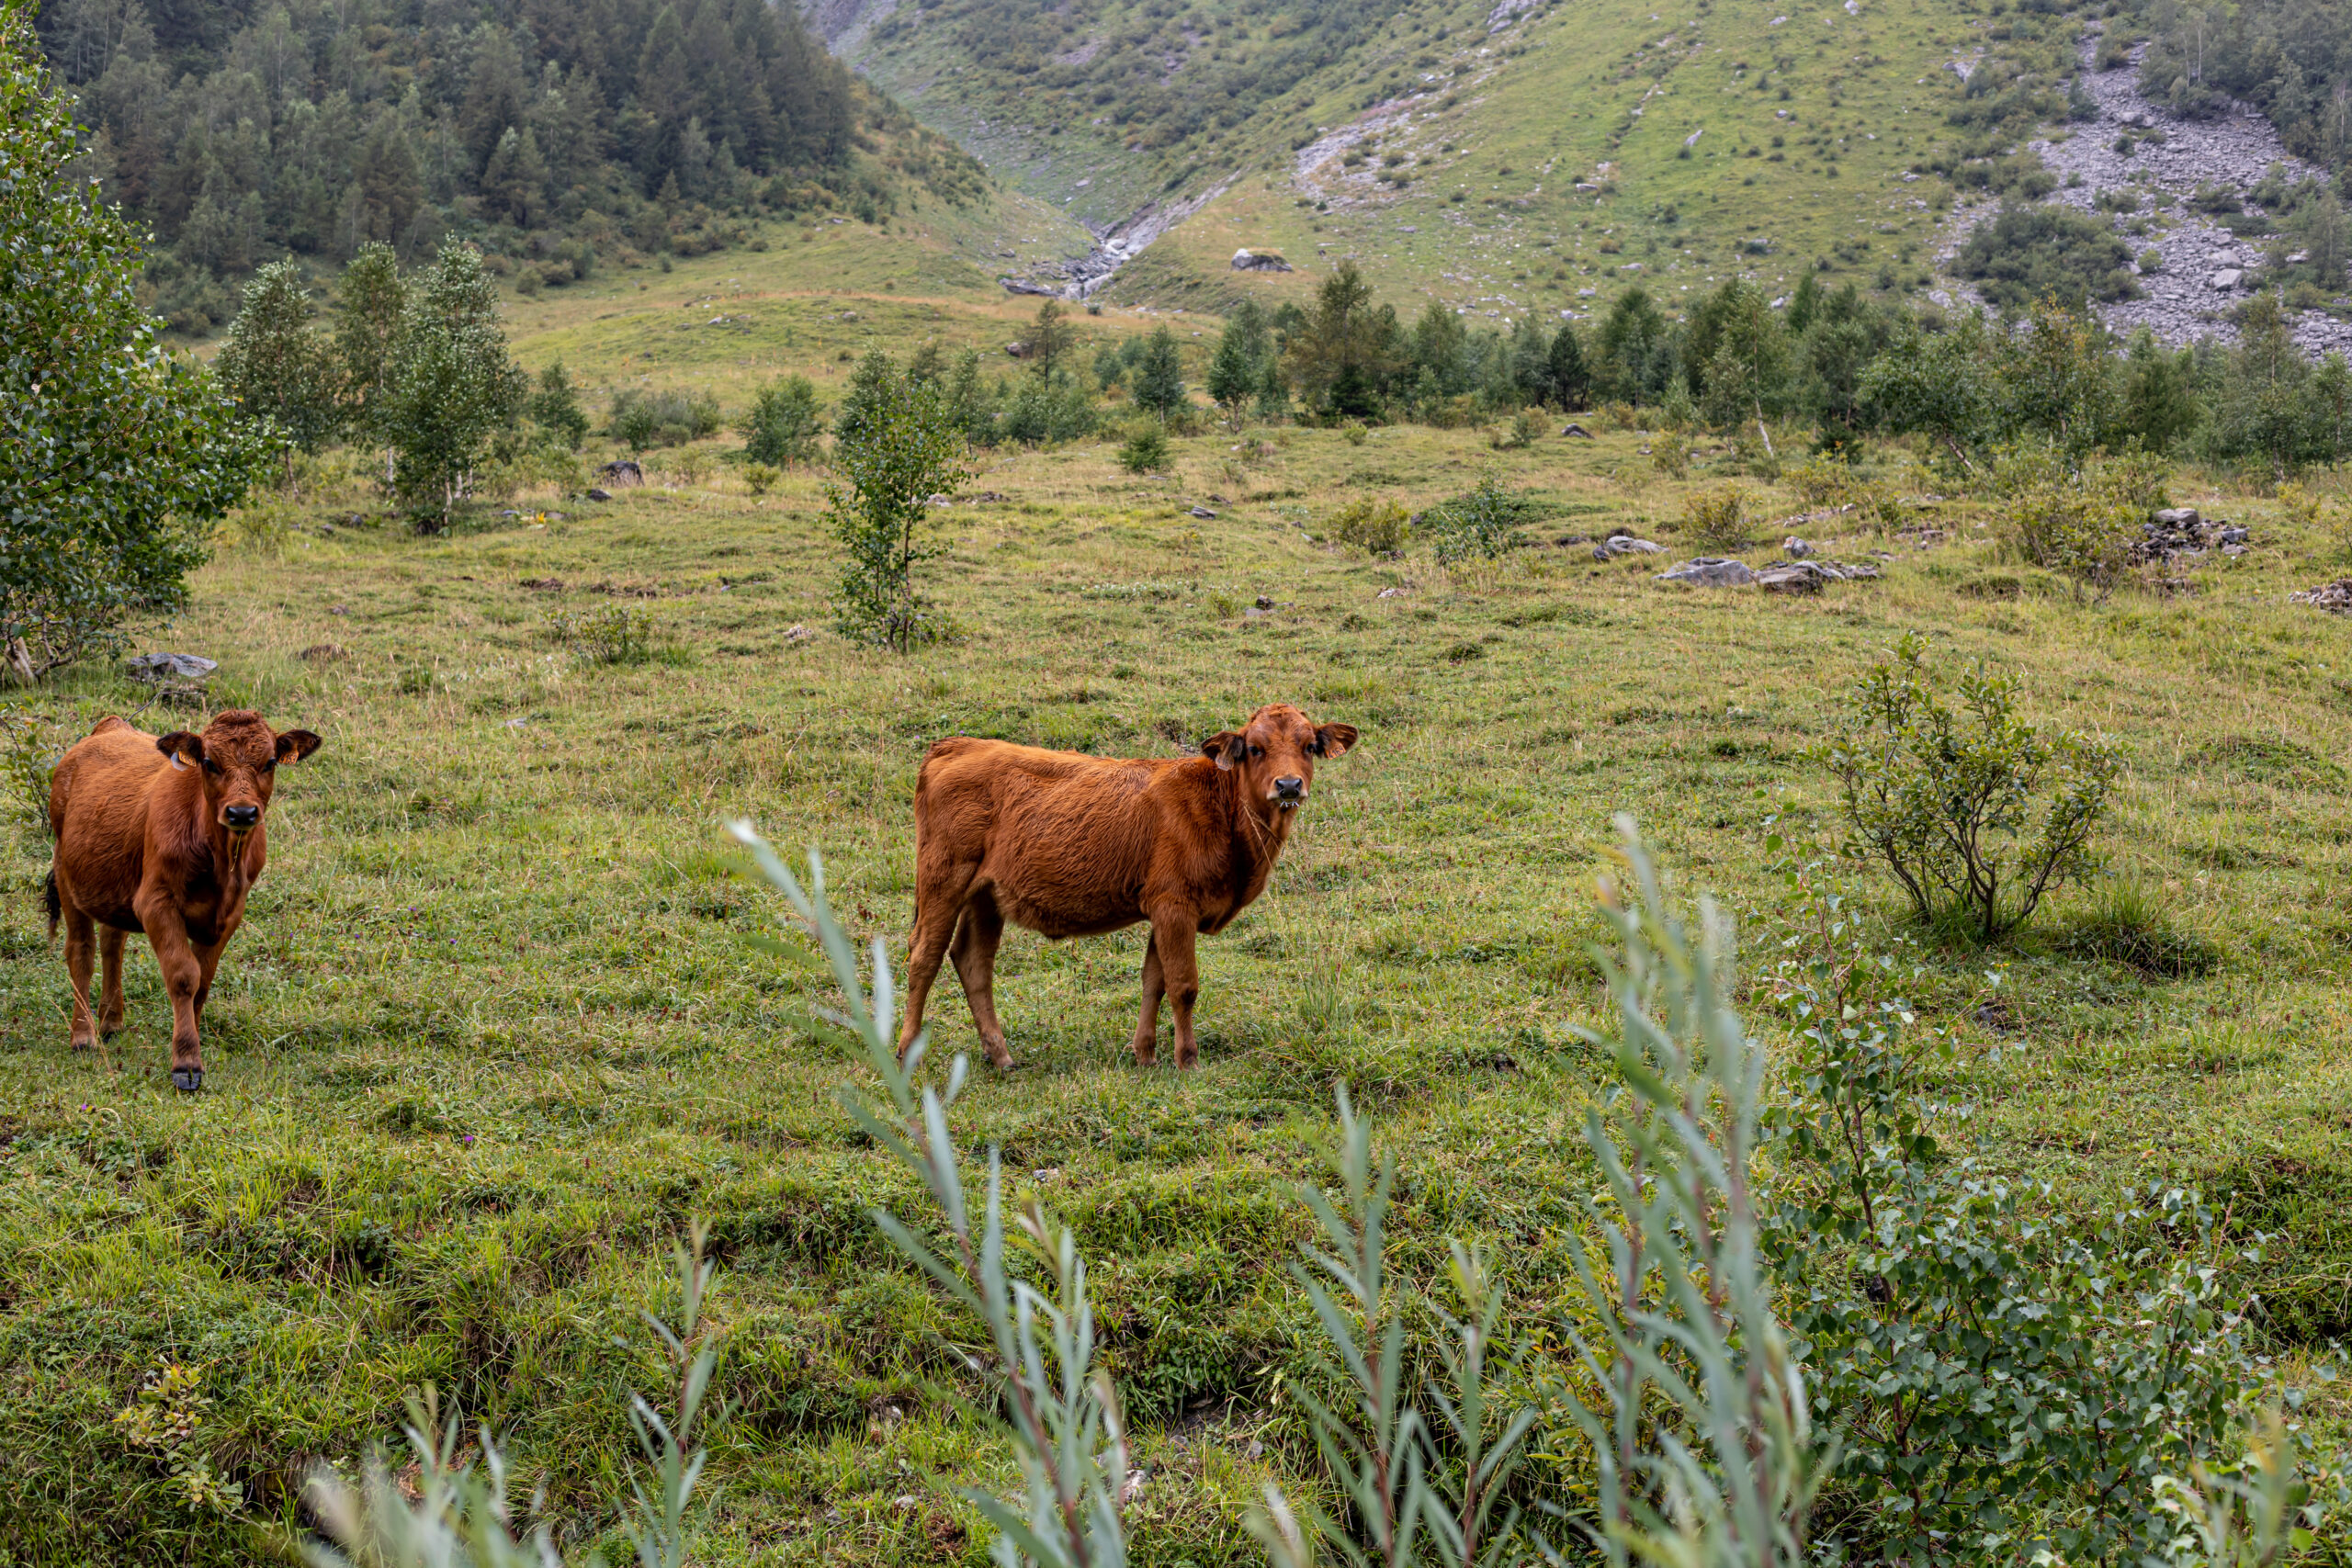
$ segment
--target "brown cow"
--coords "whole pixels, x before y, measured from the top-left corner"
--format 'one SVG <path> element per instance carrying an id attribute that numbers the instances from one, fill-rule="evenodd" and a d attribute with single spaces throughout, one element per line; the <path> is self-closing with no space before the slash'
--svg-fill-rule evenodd
<path id="1" fill-rule="evenodd" d="M 277 765 L 308 757 L 321 743 L 319 736 L 300 728 L 276 734 L 257 712 L 232 710 L 218 714 L 201 736 L 179 730 L 158 739 L 113 716 L 105 718 L 59 761 L 51 777 L 50 818 L 56 847 L 46 892 L 51 938 L 62 919 L 74 999 L 71 1045 L 81 1050 L 121 1028 L 124 1007 L 121 975 L 124 933 L 144 931 L 155 953 L 174 1010 L 172 1084 L 189 1092 L 202 1087 L 198 1021 L 222 950 L 243 919 L 247 895 L 266 866 L 266 814 Z M 96 1029 L 89 1002 L 94 927 L 104 964 L 104 989 Z"/>
<path id="2" fill-rule="evenodd" d="M 992 1002 L 993 963 L 1006 919 L 1054 939 L 1102 934 L 1148 919 L 1152 930 L 1142 969 L 1143 1004 L 1132 1047 L 1140 1066 L 1153 1063 L 1161 997 L 1171 1000 L 1177 1066 L 1197 1064 L 1192 1015 L 1199 987 L 1193 937 L 1223 929 L 1264 889 L 1312 779 L 1316 759 L 1342 756 L 1359 737 L 1347 724 L 1315 725 L 1287 704 L 1261 707 L 1240 732 L 1223 731 L 1201 742 L 1199 758 L 1170 760 L 1104 759 L 976 739 L 945 739 L 929 750 L 916 791 L 917 882 L 901 1055 L 921 1026 L 929 990 L 945 956 L 953 957 L 989 1059 L 1001 1069 L 1012 1064 Z"/>

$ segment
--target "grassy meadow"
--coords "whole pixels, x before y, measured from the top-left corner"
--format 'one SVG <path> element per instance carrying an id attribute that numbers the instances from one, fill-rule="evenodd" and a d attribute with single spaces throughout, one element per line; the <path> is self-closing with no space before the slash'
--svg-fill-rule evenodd
<path id="1" fill-rule="evenodd" d="M 1017 1071 L 966 1096 L 957 1131 L 975 1156 L 1001 1145 L 1011 1186 L 1073 1221 L 1091 1264 L 1148 1480 L 1135 1508 L 1137 1559 L 1153 1566 L 1256 1561 L 1239 1521 L 1262 1481 L 1308 1473 L 1286 1381 L 1304 1366 L 1312 1317 L 1284 1270 L 1306 1218 L 1291 1185 L 1319 1171 L 1344 1080 L 1401 1164 L 1399 1268 L 1435 1280 L 1449 1235 L 1500 1247 L 1519 1321 L 1528 1326 L 1572 1293 L 1575 1202 L 1592 1183 L 1577 1135 L 1602 1066 L 1575 1032 L 1605 1021 L 1585 946 L 1615 812 L 1631 812 L 1690 893 L 1712 890 L 1739 917 L 1751 974 L 1775 954 L 1766 817 L 1802 848 L 1838 833 L 1827 775 L 1804 750 L 1833 726 L 1843 691 L 1905 629 L 1933 635 L 1945 670 L 1979 656 L 2015 674 L 2036 720 L 2093 728 L 2126 760 L 2113 817 L 2098 841 L 2221 956 L 2209 973 L 2168 978 L 2071 953 L 2068 893 L 2007 949 L 1917 938 L 1883 878 L 1861 880 L 1890 944 L 1918 939 L 1911 998 L 1957 1047 L 1948 1088 L 1975 1105 L 1989 1170 L 2051 1185 L 2048 1206 L 2073 1213 L 2148 1182 L 2200 1184 L 2241 1235 L 2273 1235 L 2248 1282 L 2278 1303 L 2274 1351 L 2298 1379 L 2328 1338 L 2352 1326 L 2352 623 L 2285 603 L 2289 590 L 2342 574 L 2339 543 L 2191 473 L 2173 497 L 2252 525 L 2254 548 L 2193 573 L 2194 592 L 2095 604 L 2004 558 L 1986 512 L 1962 502 L 1915 510 L 1934 533 L 1804 525 L 1826 555 L 1883 557 L 1884 578 L 1785 600 L 1755 590 L 1688 590 L 1652 580 L 1681 548 L 1683 495 L 1730 472 L 1703 452 L 1687 480 L 1660 476 L 1640 432 L 1493 450 L 1478 431 L 1222 431 L 1179 440 L 1171 473 L 1138 478 L 1113 444 L 981 457 L 963 499 L 937 513 L 929 586 L 960 637 L 901 659 L 844 642 L 831 631 L 819 474 L 754 500 L 725 458 L 655 455 L 655 483 L 605 505 L 528 492 L 465 532 L 419 538 L 382 514 L 352 458 L 227 528 L 187 614 L 139 645 L 220 660 L 212 705 L 309 727 L 323 750 L 281 779 L 271 863 L 205 1017 L 206 1092 L 175 1095 L 166 1083 L 169 1010 L 135 938 L 112 1068 L 67 1050 L 68 989 L 38 897 L 48 851 L 13 781 L 0 907 L 0 1564 L 247 1562 L 292 1526 L 300 1476 L 394 1437 L 404 1393 L 429 1385 L 503 1437 L 567 1540 L 607 1537 L 626 1490 L 631 1390 L 655 1390 L 664 1364 L 639 1312 L 676 1305 L 671 1247 L 695 1218 L 722 1262 L 712 1304 L 725 1412 L 708 1429 L 718 1494 L 698 1562 L 899 1563 L 985 1560 L 978 1517 L 929 1477 L 986 1483 L 1008 1473 L 988 1429 L 956 1399 L 968 1328 L 866 1217 L 923 1213 L 914 1183 L 870 1147 L 835 1100 L 867 1076 L 791 1023 L 812 982 L 742 938 L 777 927 L 779 902 L 731 873 L 723 822 L 746 817 L 787 850 L 821 845 L 837 909 L 900 953 L 910 913 L 914 772 L 934 739 L 972 733 L 1106 753 L 1168 755 L 1272 700 L 1359 726 L 1362 744 L 1319 773 L 1266 897 L 1203 952 L 1202 1068 L 1137 1071 L 1126 1054 L 1142 933 L 1049 945 L 1017 931 L 997 987 Z M 743 257 L 685 264 L 644 293 L 552 295 L 517 309 L 518 346 L 534 368 L 560 352 L 593 384 L 639 374 L 713 386 L 731 409 L 782 367 L 845 369 L 838 350 L 906 347 L 935 328 L 988 342 L 1019 315 L 979 298 L 744 292 L 742 341 L 684 320 Z M 1367 493 L 1421 507 L 1494 472 L 1543 504 L 1532 545 L 1500 564 L 1374 559 L 1310 536 Z M 196 1367 L 209 1404 L 187 1456 L 242 1488 L 243 1512 L 225 1521 L 187 1503 L 164 1458 L 114 1422 L 164 1362 Z M 118 711 L 158 730 L 192 722 L 96 669 L 74 673 L 50 705 L 76 727 Z M 641 615 L 642 662 L 600 664 L 583 650 L 596 616 Z M 1597 564 L 1575 537 L 1633 528 L 1673 553 Z M 932 1021 L 944 1053 L 977 1042 L 952 981 L 934 993 Z M 1802 510 L 1792 495 L 1746 480 L 1767 520 Z M 1584 1469 L 1569 1438 L 1545 1443 L 1569 1487 Z"/>

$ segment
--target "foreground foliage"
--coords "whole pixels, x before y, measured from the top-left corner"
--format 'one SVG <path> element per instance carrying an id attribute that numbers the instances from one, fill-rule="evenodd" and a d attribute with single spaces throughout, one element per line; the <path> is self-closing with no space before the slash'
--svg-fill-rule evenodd
<path id="1" fill-rule="evenodd" d="M 260 433 L 238 422 L 233 404 L 205 369 L 170 356 L 156 342 L 157 324 L 138 298 L 140 243 L 127 221 L 72 171 L 80 150 L 69 109 L 42 79 L 27 0 L 0 2 L 0 641 L 10 673 L 19 682 L 111 647 L 128 615 L 175 609 L 186 601 L 185 575 L 204 558 L 206 529 L 243 495 L 266 457 Z"/>

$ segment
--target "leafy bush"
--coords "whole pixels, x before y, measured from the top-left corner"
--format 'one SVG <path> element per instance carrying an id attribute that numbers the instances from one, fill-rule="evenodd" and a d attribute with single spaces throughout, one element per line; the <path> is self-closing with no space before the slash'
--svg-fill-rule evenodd
<path id="1" fill-rule="evenodd" d="M 1679 431 L 1668 430 L 1655 436 L 1648 450 L 1651 464 L 1661 476 L 1677 480 L 1687 479 L 1690 471 L 1690 455 L 1689 444 Z"/>
<path id="2" fill-rule="evenodd" d="M 740 430 L 746 439 L 745 455 L 752 464 L 781 468 L 813 460 L 825 428 L 814 385 L 804 376 L 792 374 L 759 389 Z"/>
<path id="3" fill-rule="evenodd" d="M 2111 302 L 2135 297 L 2139 290 L 2131 272 L 2132 257 L 2129 247 L 2098 220 L 2061 206 L 2006 205 L 1992 222 L 1978 226 L 1954 256 L 1955 274 L 1976 283 L 1987 301 L 2003 311 L 2018 311 L 2048 296 L 2078 311 L 2090 302 Z"/>
<path id="4" fill-rule="evenodd" d="M 2164 503 L 2165 464 L 2151 454 L 2092 460 L 2075 468 L 2052 453 L 2030 451 L 2008 457 L 1996 471 L 1996 486 L 2004 492 L 2005 536 L 2028 561 L 2065 574 L 2074 583 L 2077 601 L 2086 587 L 2103 598 L 2122 576 L 2153 510 Z"/>
<path id="5" fill-rule="evenodd" d="M 1432 538 L 1438 561 L 1449 565 L 1470 558 L 1495 559 L 1521 547 L 1517 528 L 1533 508 L 1504 489 L 1497 476 L 1488 473 L 1470 491 L 1424 512 L 1419 528 Z"/>
<path id="6" fill-rule="evenodd" d="M 1683 540 L 1693 547 L 1713 552 L 1735 552 L 1747 547 L 1751 538 L 1746 510 L 1749 496 L 1734 486 L 1690 494 L 1684 502 L 1681 533 Z"/>
<path id="7" fill-rule="evenodd" d="M 1363 498 L 1350 503 L 1332 515 L 1327 529 L 1328 536 L 1376 556 L 1398 554 L 1404 548 L 1411 531 L 1410 514 L 1404 506 L 1392 501 Z"/>
<path id="8" fill-rule="evenodd" d="M 1138 475 L 1162 470 L 1167 467 L 1170 457 L 1170 446 L 1164 429 L 1156 422 L 1141 422 L 1134 427 L 1118 451 L 1118 461 L 1128 472 Z"/>
<path id="9" fill-rule="evenodd" d="M 1937 1101 L 1931 1086 L 1951 1075 L 1949 1039 L 1912 1036 L 1913 1011 L 1894 988 L 1909 974 L 1894 955 L 1871 951 L 1832 866 L 1788 866 L 1788 926 L 1769 987 L 1797 1029 L 1788 1079 L 1804 1087 L 1768 1118 L 1780 1154 L 1765 1248 L 1787 1294 L 1789 1329 L 1806 1345 L 1805 1370 L 1836 1464 L 1824 1494 L 1824 1546 L 1840 1536 L 1844 1561 L 2020 1561 L 2030 1541 L 2066 1562 L 2165 1562 L 2174 1527 L 2158 1479 L 2206 1462 L 2247 1411 L 2258 1377 L 2220 1267 L 2227 1243 L 2195 1193 L 2158 1183 L 2078 1224 L 2050 1219 L 2038 1191 L 2006 1181 L 1940 1145 L 1969 1111 Z"/>
<path id="10" fill-rule="evenodd" d="M 1922 921 L 1948 916 L 1972 926 L 1984 941 L 2000 940 L 2030 918 L 2045 894 L 2090 869 L 2089 840 L 2104 813 L 2120 761 L 2111 748 L 2078 730 L 2044 735 L 2014 715 L 2015 683 L 1972 662 L 1958 681 L 1959 712 L 1939 696 L 1926 669 L 1927 639 L 1910 632 L 1853 687 L 1840 733 L 1814 750 L 1840 782 L 1843 808 L 1855 835 L 1850 852 L 1882 862 L 1905 891 Z"/>
<path id="11" fill-rule="evenodd" d="M 578 450 L 591 424 L 560 359 L 550 364 L 541 374 L 526 406 L 529 418 L 549 439 L 569 450 Z"/>
<path id="12" fill-rule="evenodd" d="M 741 473 L 748 492 L 754 498 L 764 497 L 783 477 L 778 469 L 763 463 L 752 462 L 745 465 Z"/>
<path id="13" fill-rule="evenodd" d="M 648 662 L 652 658 L 655 624 L 650 612 L 616 604 L 587 611 L 572 612 L 560 610 L 548 613 L 547 624 L 550 636 L 577 658 L 588 663 L 605 665 L 634 665 Z"/>
<path id="14" fill-rule="evenodd" d="M 719 405 L 712 395 L 626 389 L 616 395 L 606 434 L 634 453 L 658 446 L 676 446 L 714 434 L 722 424 Z"/>

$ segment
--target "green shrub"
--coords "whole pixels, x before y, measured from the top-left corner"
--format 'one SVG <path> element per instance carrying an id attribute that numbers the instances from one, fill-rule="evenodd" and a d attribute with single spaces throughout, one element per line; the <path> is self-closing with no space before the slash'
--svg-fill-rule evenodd
<path id="1" fill-rule="evenodd" d="M 942 637 L 944 626 L 915 586 L 913 567 L 929 553 L 920 537 L 933 493 L 951 492 L 968 476 L 967 438 L 955 411 L 936 382 L 906 375 L 877 350 L 860 363 L 837 425 L 833 462 L 844 481 L 826 485 L 831 525 L 845 553 L 837 601 L 841 631 L 902 652 Z"/>
<path id="2" fill-rule="evenodd" d="M 633 665 L 645 663 L 652 658 L 655 624 L 650 611 L 610 604 L 593 610 L 575 612 L 559 610 L 548 614 L 547 624 L 550 636 L 581 660 L 599 665 Z"/>
<path id="3" fill-rule="evenodd" d="M 1471 491 L 1426 511 L 1420 519 L 1419 529 L 1433 539 L 1439 563 L 1448 565 L 1468 558 L 1496 559 L 1521 547 L 1517 527 L 1533 509 L 1527 502 L 1505 491 L 1497 476 L 1488 473 Z"/>
<path id="4" fill-rule="evenodd" d="M 778 469 L 764 463 L 753 462 L 744 465 L 741 476 L 748 492 L 755 498 L 764 497 L 782 477 Z"/>
<path id="5" fill-rule="evenodd" d="M 1679 481 L 1688 478 L 1690 465 L 1690 453 L 1688 442 L 1679 431 L 1669 430 L 1654 436 L 1648 453 L 1651 464 L 1661 476 Z"/>
<path id="6" fill-rule="evenodd" d="M 589 431 L 590 420 L 581 406 L 563 363 L 558 359 L 542 371 L 527 404 L 527 415 L 548 441 L 570 450 L 577 450 Z"/>
<path id="7" fill-rule="evenodd" d="M 793 374 L 759 389 L 740 430 L 746 439 L 745 455 L 753 464 L 780 468 L 810 461 L 816 457 L 825 426 L 814 385 L 806 377 Z"/>
<path id="8" fill-rule="evenodd" d="M 1927 672 L 1925 637 L 1910 632 L 1852 688 L 1839 733 L 1812 751 L 1838 777 L 1855 855 L 1882 862 L 1907 893 L 1920 920 L 1962 919 L 1984 941 L 2000 940 L 2030 919 L 2045 895 L 2090 869 L 2089 840 L 2105 811 L 2120 761 L 2110 748 L 2079 730 L 2045 735 L 2015 716 L 2015 683 L 1973 662 L 1958 680 L 1959 712 L 1938 694 Z"/>
<path id="9" fill-rule="evenodd" d="M 2123 575 L 2152 511 L 2164 503 L 2165 463 L 2151 455 L 2090 460 L 2076 468 L 2048 450 L 2008 457 L 1998 470 L 1999 487 L 2007 492 L 2004 507 L 2005 537 L 2029 562 L 2063 573 L 2074 583 L 2077 601 L 2087 588 L 2102 599 Z"/>
<path id="10" fill-rule="evenodd" d="M 1138 475 L 1163 470 L 1170 459 L 1170 446 L 1165 430 L 1157 421 L 1146 421 L 1136 424 L 1118 451 L 1118 461 L 1126 471 Z"/>
<path id="11" fill-rule="evenodd" d="M 616 395 L 607 434 L 633 452 L 640 452 L 655 446 L 677 446 L 715 434 L 721 425 L 719 404 L 712 395 L 628 389 Z"/>
<path id="12" fill-rule="evenodd" d="M 1784 866 L 1791 888 L 1781 959 L 1767 984 L 1796 1034 L 1784 1071 L 1794 1092 L 1767 1118 L 1776 1154 L 1764 1248 L 1781 1284 L 1791 1336 L 1806 1347 L 1803 1372 L 1837 1458 L 1829 1481 L 1845 1537 L 1828 1561 L 1910 1562 L 2007 1559 L 1994 1543 L 2039 1540 L 2064 1562 L 2167 1562 L 2176 1520 L 2156 1479 L 2216 1462 L 2263 1380 L 2222 1266 L 2259 1257 L 2238 1253 L 2195 1191 L 2159 1181 L 2074 1221 L 2052 1219 L 2042 1189 L 2004 1180 L 1945 1144 L 1969 1114 L 1940 1098 L 1952 1075 L 1951 1040 L 1912 1032 L 1913 1008 L 1894 987 L 1911 969 L 1898 953 L 1873 952 L 1833 866 Z"/>
<path id="13" fill-rule="evenodd" d="M 1339 542 L 1366 550 L 1374 556 L 1397 554 L 1404 549 L 1411 532 L 1410 515 L 1404 506 L 1392 501 L 1366 498 L 1354 501 L 1333 514 L 1328 525 L 1328 536 Z"/>
<path id="14" fill-rule="evenodd" d="M 2078 311 L 2091 302 L 2111 302 L 2134 297 L 2139 291 L 2131 273 L 2132 257 L 2128 246 L 2097 218 L 2064 207 L 2007 204 L 1994 220 L 1976 228 L 1953 258 L 1954 273 L 1977 284 L 1987 302 L 2003 311 L 2019 311 L 2047 297 Z"/>
<path id="15" fill-rule="evenodd" d="M 1749 496 L 1735 486 L 1697 492 L 1685 499 L 1680 536 L 1691 547 L 1711 552 L 1731 553 L 1745 548 L 1750 542 L 1750 531 L 1746 511 Z"/>

